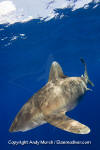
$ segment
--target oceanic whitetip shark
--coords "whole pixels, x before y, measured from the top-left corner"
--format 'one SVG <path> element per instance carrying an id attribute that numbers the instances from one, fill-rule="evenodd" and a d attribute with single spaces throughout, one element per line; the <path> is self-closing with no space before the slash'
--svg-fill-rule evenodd
<path id="1" fill-rule="evenodd" d="M 61 66 L 55 61 L 52 63 L 49 76 L 49 79 L 46 85 L 43 87 L 28 100 L 21 109 L 15 118 L 9 130 L 11 132 L 23 131 L 23 132 L 34 128 L 43 124 L 48 123 L 56 127 L 66 131 L 78 134 L 87 134 L 90 132 L 90 128 L 75 120 L 70 118 L 64 114 L 69 111 L 72 110 L 79 102 L 81 97 L 85 94 L 86 90 L 87 91 L 92 89 L 87 88 L 87 84 L 89 83 L 90 85 L 95 86 L 94 85 L 89 79 L 87 71 L 87 67 L 85 62 L 81 57 L 81 62 L 83 63 L 85 67 L 85 71 L 83 75 L 80 77 L 69 77 L 64 75 Z"/>

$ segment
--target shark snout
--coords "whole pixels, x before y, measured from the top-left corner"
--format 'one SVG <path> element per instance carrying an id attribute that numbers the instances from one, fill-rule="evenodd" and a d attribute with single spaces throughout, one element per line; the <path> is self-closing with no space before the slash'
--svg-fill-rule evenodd
<path id="1" fill-rule="evenodd" d="M 9 132 L 14 132 L 15 131 L 14 127 L 11 126 L 9 130 Z"/>
<path id="2" fill-rule="evenodd" d="M 14 132 L 18 131 L 18 124 L 16 120 L 15 119 L 11 126 L 9 130 L 9 132 Z"/>

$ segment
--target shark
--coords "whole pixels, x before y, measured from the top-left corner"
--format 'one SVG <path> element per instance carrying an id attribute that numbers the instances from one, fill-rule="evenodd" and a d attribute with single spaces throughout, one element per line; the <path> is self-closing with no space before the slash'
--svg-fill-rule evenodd
<path id="1" fill-rule="evenodd" d="M 90 132 L 90 128 L 87 126 L 71 118 L 66 115 L 68 111 L 70 111 L 76 107 L 85 93 L 89 90 L 91 91 L 92 90 L 86 86 L 89 84 L 94 87 L 94 85 L 90 80 L 88 76 L 87 70 L 87 66 L 84 59 L 80 58 L 81 61 L 85 68 L 84 74 L 79 77 L 70 77 L 66 75 L 64 75 L 63 71 L 59 63 L 55 61 L 52 62 L 50 70 L 48 82 L 27 101 L 23 106 L 16 116 L 13 122 L 10 127 L 9 131 L 11 132 L 15 132 L 22 131 L 22 132 L 30 130 L 35 128 L 46 123 L 48 123 L 58 128 L 72 133 L 79 134 L 87 134 Z"/>

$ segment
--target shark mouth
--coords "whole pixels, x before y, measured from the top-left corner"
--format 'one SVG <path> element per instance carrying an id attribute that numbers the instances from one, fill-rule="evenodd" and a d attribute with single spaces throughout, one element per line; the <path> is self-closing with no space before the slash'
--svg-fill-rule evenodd
<path id="1" fill-rule="evenodd" d="M 0 24 L 12 24 L 18 22 L 25 22 L 29 21 L 33 19 L 38 19 L 42 20 L 47 21 L 53 18 L 55 18 L 60 15 L 59 14 L 56 10 L 61 9 L 69 8 L 73 11 L 78 10 L 76 9 L 82 8 L 86 9 L 88 8 L 90 3 L 94 3 L 94 8 L 98 6 L 99 4 L 99 0 L 35 0 L 37 1 L 33 0 L 2 0 L 0 3 Z M 61 19 L 64 16 L 63 13 L 60 16 Z"/>

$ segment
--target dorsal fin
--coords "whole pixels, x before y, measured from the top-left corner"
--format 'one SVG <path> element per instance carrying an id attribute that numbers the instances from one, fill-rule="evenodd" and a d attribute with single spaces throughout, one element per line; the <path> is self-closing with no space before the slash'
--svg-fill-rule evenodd
<path id="1" fill-rule="evenodd" d="M 55 79 L 64 78 L 68 77 L 64 75 L 61 67 L 56 61 L 54 61 L 51 66 L 50 72 L 49 75 L 49 81 L 53 80 L 51 81 L 55 82 L 57 80 Z"/>

